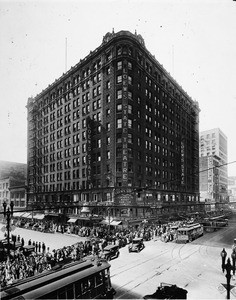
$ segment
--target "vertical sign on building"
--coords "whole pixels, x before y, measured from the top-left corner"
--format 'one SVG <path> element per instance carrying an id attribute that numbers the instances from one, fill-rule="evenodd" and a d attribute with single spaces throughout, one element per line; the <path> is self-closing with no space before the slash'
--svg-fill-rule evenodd
<path id="1" fill-rule="evenodd" d="M 181 142 L 181 185 L 184 185 L 185 183 L 185 147 L 183 139 Z"/>
<path id="2" fill-rule="evenodd" d="M 123 62 L 123 70 L 122 89 L 123 99 L 122 104 L 123 102 L 122 125 L 122 142 L 123 146 L 122 153 L 122 185 L 127 187 L 128 183 L 128 142 L 127 144 L 128 138 L 128 88 L 127 67 L 127 63 L 125 59 Z"/>
<path id="3" fill-rule="evenodd" d="M 87 188 L 89 188 L 91 184 L 91 154 L 92 156 L 91 139 L 92 134 L 91 125 L 91 119 L 88 117 L 86 121 L 87 125 Z"/>

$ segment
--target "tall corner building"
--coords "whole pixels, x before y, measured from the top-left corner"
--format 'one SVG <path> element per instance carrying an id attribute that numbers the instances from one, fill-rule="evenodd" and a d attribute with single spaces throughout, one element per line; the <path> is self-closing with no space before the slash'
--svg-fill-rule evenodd
<path id="1" fill-rule="evenodd" d="M 200 132 L 200 172 L 200 191 L 204 198 L 209 199 L 210 201 L 215 203 L 216 207 L 220 207 L 218 203 L 226 202 L 228 199 L 228 169 L 227 165 L 228 161 L 227 148 L 227 136 L 218 128 L 212 129 Z"/>
<path id="2" fill-rule="evenodd" d="M 119 206 L 136 206 L 153 205 L 167 211 L 174 205 L 174 212 L 184 207 L 191 210 L 194 204 L 199 201 L 199 107 L 178 84 L 147 49 L 141 35 L 131 33 L 127 31 L 121 31 L 117 33 L 107 33 L 103 38 L 102 44 L 34 98 L 29 98 L 27 103 L 28 119 L 28 204 L 33 202 L 46 203 L 54 202 L 104 204 Z"/>

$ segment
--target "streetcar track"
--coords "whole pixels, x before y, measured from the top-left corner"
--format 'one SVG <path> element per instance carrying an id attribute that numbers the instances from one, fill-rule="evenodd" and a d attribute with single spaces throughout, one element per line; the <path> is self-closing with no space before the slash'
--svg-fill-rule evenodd
<path id="1" fill-rule="evenodd" d="M 151 258 L 147 259 L 143 262 L 139 262 L 138 264 L 133 264 L 129 268 L 125 268 L 125 265 L 119 268 L 120 272 L 117 272 L 110 277 L 114 277 L 113 278 L 122 274 L 129 270 L 135 270 L 136 267 L 139 267 L 166 254 L 166 253 L 170 252 L 170 260 L 160 264 L 155 270 L 154 274 L 150 274 L 144 281 L 142 278 L 150 272 L 146 271 L 135 278 L 138 282 L 131 288 L 132 290 L 144 283 L 147 282 L 157 276 L 161 275 L 165 272 L 179 264 L 184 263 L 182 262 L 195 254 L 199 252 L 200 256 L 206 265 L 210 266 L 219 271 L 219 268 L 216 267 L 213 262 L 206 262 L 209 261 L 205 258 L 211 258 L 209 251 L 210 247 L 207 245 L 209 241 L 214 240 L 215 236 L 211 236 L 207 241 L 197 241 L 202 244 L 196 243 L 198 244 L 192 243 L 193 247 L 185 248 L 186 244 L 181 245 L 177 244 L 172 247 L 171 250 L 169 249 L 157 254 L 152 256 Z M 125 295 L 128 295 L 130 291 L 130 288 L 126 288 L 129 284 L 133 282 L 134 279 L 128 282 L 117 288 L 117 292 L 120 293 L 116 299 L 121 299 L 126 298 Z M 189 285 L 192 282 L 197 280 L 201 275 L 202 277 L 202 272 L 192 275 L 185 271 L 186 282 L 185 287 Z M 183 264 L 183 267 L 188 271 L 188 265 Z M 229 231 L 230 228 L 223 231 Z M 121 291 L 125 289 L 127 291 Z"/>
<path id="2" fill-rule="evenodd" d="M 122 273 L 132 269 L 136 267 L 141 266 L 143 264 L 145 264 L 150 261 L 163 255 L 164 254 L 165 254 L 170 251 L 168 250 L 166 251 L 165 251 L 160 254 L 152 256 L 151 258 L 144 261 L 138 264 L 135 261 L 135 265 L 133 265 L 130 267 L 123 270 L 116 274 L 111 275 L 111 277 L 113 277 L 117 275 L 122 274 Z M 126 266 L 122 266 L 118 268 L 117 269 L 117 270 L 122 269 Z"/>
<path id="3" fill-rule="evenodd" d="M 199 253 L 203 260 L 204 260 L 204 264 L 211 267 L 212 269 L 212 267 L 218 271 L 219 271 L 219 268 L 216 267 L 215 264 L 213 264 L 209 262 L 208 261 L 206 258 L 206 257 L 211 258 L 211 256 L 208 252 L 209 246 L 207 245 L 199 245 Z M 201 250 L 205 249 L 203 250 L 205 250 L 205 255 L 204 252 L 203 254 Z"/>
<path id="4" fill-rule="evenodd" d="M 152 276 L 147 277 L 147 278 L 144 282 L 143 280 L 143 276 L 149 273 L 149 271 L 145 271 L 147 272 L 140 274 L 137 278 L 136 276 L 136 280 L 139 280 L 141 277 L 141 282 L 140 282 L 133 287 L 131 288 L 134 288 L 147 281 L 155 277 L 156 276 L 160 275 L 169 270 L 170 268 L 175 267 L 177 266 L 175 265 L 181 263 L 183 259 L 181 258 L 180 251 L 185 245 L 185 244 L 180 247 L 178 252 L 177 257 L 173 255 L 173 251 L 171 251 L 172 259 L 159 265 L 157 269 L 155 270 L 157 270 L 165 266 L 160 272 L 156 271 Z M 155 258 L 157 258 L 163 254 L 167 253 L 170 250 L 164 252 L 163 251 L 161 255 L 158 255 L 152 256 L 152 258 L 147 260 L 144 262 L 137 265 L 131 267 L 111 276 L 112 277 L 120 275 L 122 273 L 135 268 L 137 266 L 139 266 L 146 262 L 154 259 Z M 119 291 L 125 288 L 130 282 L 128 282 L 116 289 Z M 198 251 L 196 250 L 192 251 L 191 252 L 186 258 L 192 255 Z M 179 259 L 180 257 L 180 259 L 174 266 L 172 263 L 174 260 Z M 126 292 L 121 294 L 118 298 L 124 298 L 123 296 L 128 293 Z M 177 245 L 176 244 L 172 250 L 176 249 L 179 246 Z M 191 277 L 191 281 L 192 280 L 196 278 Z"/>

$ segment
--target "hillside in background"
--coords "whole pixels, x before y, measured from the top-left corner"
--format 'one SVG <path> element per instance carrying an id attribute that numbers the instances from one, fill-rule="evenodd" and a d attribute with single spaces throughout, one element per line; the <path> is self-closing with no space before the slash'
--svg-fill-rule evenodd
<path id="1" fill-rule="evenodd" d="M 0 161 L 0 179 L 6 178 L 9 177 L 17 178 L 19 180 L 26 180 L 27 164 L 14 162 L 4 161 Z"/>

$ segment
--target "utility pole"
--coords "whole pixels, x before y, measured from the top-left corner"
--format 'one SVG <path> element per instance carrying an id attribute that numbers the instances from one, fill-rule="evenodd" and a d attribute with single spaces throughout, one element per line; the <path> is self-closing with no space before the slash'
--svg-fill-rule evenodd
<path id="1" fill-rule="evenodd" d="M 12 201 L 10 204 L 10 208 L 6 209 L 7 205 L 5 201 L 4 201 L 3 205 L 4 211 L 4 217 L 6 218 L 7 224 L 6 228 L 7 230 L 7 246 L 8 250 L 7 248 L 8 258 L 10 255 L 10 224 L 11 218 L 13 215 L 13 210 L 14 204 Z"/>

